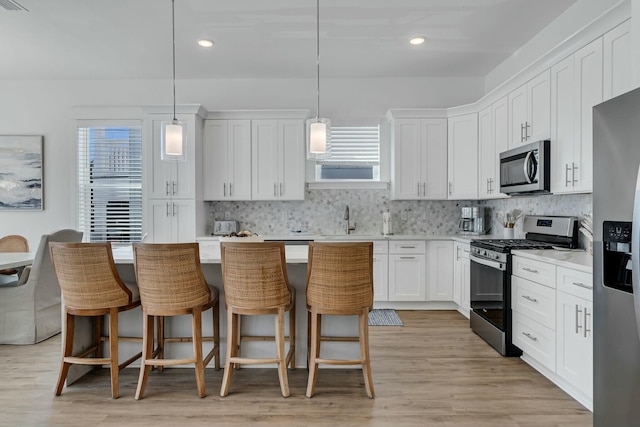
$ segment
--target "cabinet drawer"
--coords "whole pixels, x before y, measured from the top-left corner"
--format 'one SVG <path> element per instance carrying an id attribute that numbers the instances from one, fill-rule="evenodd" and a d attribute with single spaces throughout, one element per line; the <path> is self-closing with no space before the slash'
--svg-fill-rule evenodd
<path id="1" fill-rule="evenodd" d="M 557 289 L 567 293 L 584 299 L 589 301 L 593 301 L 593 283 L 592 274 L 587 273 L 563 267 L 557 267 L 556 277 L 557 285 Z"/>
<path id="2" fill-rule="evenodd" d="M 513 316 L 513 335 L 512 340 L 514 344 L 522 350 L 525 354 L 534 359 L 555 373 L 556 355 L 556 337 L 555 332 L 548 328 L 520 313 L 514 311 Z"/>
<path id="3" fill-rule="evenodd" d="M 405 254 L 410 253 L 418 253 L 422 254 L 426 253 L 426 241 L 422 240 L 411 240 L 407 241 L 397 240 L 398 241 L 391 240 L 389 243 L 389 253 L 401 253 Z"/>
<path id="4" fill-rule="evenodd" d="M 525 258 L 517 256 L 513 256 L 512 260 L 513 260 L 512 274 L 519 277 L 526 279 L 554 288 L 556 287 L 556 268 L 554 265 L 544 262 Z"/>
<path id="5" fill-rule="evenodd" d="M 538 322 L 551 330 L 555 330 L 556 326 L 556 293 L 554 289 L 517 277 L 512 277 L 512 309 Z"/>
<path id="6" fill-rule="evenodd" d="M 376 241 L 374 239 L 373 244 L 373 252 L 375 253 L 384 254 L 388 253 L 388 241 L 384 240 L 380 240 Z"/>

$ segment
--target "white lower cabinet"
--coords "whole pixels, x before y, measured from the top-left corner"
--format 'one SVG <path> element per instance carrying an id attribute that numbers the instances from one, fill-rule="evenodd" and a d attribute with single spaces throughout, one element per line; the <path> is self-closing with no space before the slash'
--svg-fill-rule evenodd
<path id="1" fill-rule="evenodd" d="M 191 242 L 195 241 L 196 235 L 195 219 L 196 217 L 194 200 L 168 199 L 151 199 L 147 201 L 148 213 L 148 220 L 146 232 L 150 236 L 149 243 L 168 243 Z"/>
<path id="2" fill-rule="evenodd" d="M 454 244 L 451 240 L 433 240 L 427 242 L 427 296 L 429 301 L 453 301 L 453 277 L 454 261 L 452 256 Z"/>
<path id="3" fill-rule="evenodd" d="M 592 327 L 593 321 L 592 298 L 592 274 L 545 262 L 514 255 L 513 260 L 512 291 L 513 330 L 512 335 L 512 342 L 523 351 L 523 359 L 532 365 L 569 394 L 589 409 L 592 409 L 593 393 L 593 348 Z"/>
<path id="4" fill-rule="evenodd" d="M 373 266 L 374 301 L 389 301 L 389 266 L 388 243 L 387 241 L 374 241 Z"/>
<path id="5" fill-rule="evenodd" d="M 389 301 L 426 301 L 426 282 L 425 278 L 426 266 L 426 241 L 406 241 L 398 240 L 389 242 Z"/>
<path id="6" fill-rule="evenodd" d="M 557 349 L 557 374 L 573 386 L 589 400 L 593 399 L 593 352 L 592 319 L 593 315 L 591 275 L 558 266 L 557 281 L 558 288 L 557 297 L 557 311 L 558 331 L 556 339 Z"/>
<path id="7" fill-rule="evenodd" d="M 458 306 L 460 312 L 468 318 L 470 309 L 470 260 L 469 256 L 470 250 L 470 245 L 467 243 L 454 242 L 454 251 L 453 256 L 454 260 L 453 279 L 453 300 Z"/>

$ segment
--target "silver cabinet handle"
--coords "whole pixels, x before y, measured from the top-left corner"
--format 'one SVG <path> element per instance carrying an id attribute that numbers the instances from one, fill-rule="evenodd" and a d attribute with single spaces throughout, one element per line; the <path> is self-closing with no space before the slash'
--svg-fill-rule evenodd
<path id="1" fill-rule="evenodd" d="M 571 182 L 571 180 L 569 180 L 568 175 L 569 170 L 571 169 L 568 164 L 565 164 L 565 187 L 568 187 Z"/>
<path id="2" fill-rule="evenodd" d="M 538 341 L 538 338 L 533 336 L 529 333 L 525 332 L 522 332 L 522 334 L 533 341 Z"/>
<path id="3" fill-rule="evenodd" d="M 417 182 L 417 195 L 419 198 L 420 194 L 420 182 Z"/>
<path id="4" fill-rule="evenodd" d="M 401 256 L 400 259 L 415 259 L 415 257 L 413 257 Z"/>
<path id="5" fill-rule="evenodd" d="M 486 184 L 486 191 L 488 195 L 490 192 L 490 187 L 489 180 L 487 177 Z"/>
<path id="6" fill-rule="evenodd" d="M 591 290 L 593 289 L 592 286 L 589 286 L 584 284 L 580 282 L 572 282 L 573 285 L 583 288 Z"/>
<path id="7" fill-rule="evenodd" d="M 449 191 L 449 195 L 451 195 L 453 191 L 452 188 L 453 190 L 453 186 L 452 182 L 450 182 L 448 183 Z"/>
<path id="8" fill-rule="evenodd" d="M 535 298 L 533 298 L 527 295 L 522 295 L 522 299 L 523 298 L 530 301 L 534 303 L 536 303 L 539 301 Z"/>
<path id="9" fill-rule="evenodd" d="M 575 172 L 577 168 L 578 170 L 578 166 L 574 165 L 576 164 L 572 162 L 572 182 L 574 186 L 576 182 L 578 182 L 575 178 Z"/>
<path id="10" fill-rule="evenodd" d="M 456 246 L 456 261 L 460 259 L 460 256 L 459 252 L 460 250 L 460 246 Z"/>
<path id="11" fill-rule="evenodd" d="M 584 330 L 584 335 L 582 335 L 586 338 L 587 337 L 587 333 L 590 333 L 591 331 L 592 330 L 588 328 L 588 317 L 592 316 L 591 315 L 591 312 L 590 314 L 585 306 L 584 311 L 584 327 L 583 332 Z"/>
<path id="12" fill-rule="evenodd" d="M 172 181 L 172 195 L 175 195 L 177 191 L 176 189 L 177 185 L 176 181 Z"/>
<path id="13" fill-rule="evenodd" d="M 284 186 L 283 183 L 280 183 L 279 186 L 279 190 L 280 190 L 279 195 L 281 198 L 284 192 L 283 189 Z"/>
<path id="14" fill-rule="evenodd" d="M 165 193 L 168 197 L 170 195 L 169 190 L 169 181 L 165 181 Z"/>
<path id="15" fill-rule="evenodd" d="M 223 185 L 223 196 L 226 197 L 227 193 L 227 185 L 225 182 Z"/>
<path id="16" fill-rule="evenodd" d="M 536 274 L 540 273 L 538 271 L 538 270 L 533 269 L 525 267 L 521 268 L 525 271 Z"/>
<path id="17" fill-rule="evenodd" d="M 576 320 L 575 333 L 578 334 L 579 332 L 579 330 L 582 326 L 579 325 L 579 314 L 583 311 L 579 309 L 579 305 L 577 303 L 575 306 L 575 322 Z"/>
<path id="18" fill-rule="evenodd" d="M 521 142 L 524 142 L 526 139 L 524 135 L 524 125 L 525 124 L 521 123 Z"/>
<path id="19" fill-rule="evenodd" d="M 277 195 L 277 185 L 274 181 L 274 194 L 273 194 L 275 198 Z"/>
<path id="20" fill-rule="evenodd" d="M 531 129 L 531 125 L 530 125 L 527 120 L 525 123 L 525 140 L 527 140 L 531 137 L 530 136 L 528 131 L 530 127 Z"/>
<path id="21" fill-rule="evenodd" d="M 169 209 L 169 202 L 166 202 L 166 217 L 169 217 L 170 216 Z"/>
<path id="22" fill-rule="evenodd" d="M 426 196 L 426 180 L 423 184 L 423 196 Z"/>
<path id="23" fill-rule="evenodd" d="M 172 216 L 176 217 L 176 205 L 173 201 L 172 204 Z"/>
<path id="24" fill-rule="evenodd" d="M 231 198 L 232 194 L 232 183 L 229 183 L 229 195 Z"/>
<path id="25" fill-rule="evenodd" d="M 413 246 L 400 246 L 401 249 L 414 249 L 417 247 Z"/>

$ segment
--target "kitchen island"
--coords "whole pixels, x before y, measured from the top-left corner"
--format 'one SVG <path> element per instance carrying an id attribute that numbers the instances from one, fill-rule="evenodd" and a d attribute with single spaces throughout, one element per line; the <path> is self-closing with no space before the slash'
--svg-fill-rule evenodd
<path id="1" fill-rule="evenodd" d="M 296 368 L 306 368 L 307 352 L 307 329 L 306 282 L 308 245 L 285 245 L 288 279 L 296 294 Z M 226 313 L 221 271 L 221 260 L 218 242 L 214 244 L 201 244 L 200 251 L 202 269 L 208 284 L 218 287 L 220 294 L 220 345 L 221 365 L 224 364 L 226 348 Z M 358 316 L 324 316 L 322 329 L 332 336 L 358 336 Z M 242 319 L 243 335 L 274 335 L 274 316 L 249 316 Z M 135 276 L 131 246 L 113 248 L 114 259 L 119 273 L 125 282 L 135 282 Z M 140 308 L 120 313 L 119 320 L 119 335 L 124 336 L 142 336 L 142 313 Z M 359 357 L 358 342 L 322 342 L 322 354 L 328 357 L 351 359 Z M 166 317 L 165 328 L 167 336 L 191 336 L 191 316 Z M 74 352 L 87 348 L 91 341 L 91 318 L 76 318 Z M 243 341 L 242 354 L 248 356 L 264 357 L 276 354 L 275 343 L 267 341 Z M 192 343 L 177 343 L 168 345 L 165 351 L 166 358 L 181 358 L 192 357 Z M 119 346 L 119 357 L 123 360 L 140 351 L 142 343 L 120 341 Z M 73 365 L 67 383 L 72 383 L 89 370 L 86 366 Z M 212 336 L 211 311 L 206 311 L 203 315 L 203 336 Z M 208 352 L 213 344 L 204 342 L 204 354 Z M 254 367 L 277 367 L 273 365 L 250 365 Z M 285 331 L 288 331 L 288 316 L 286 316 Z M 136 362 L 130 366 L 138 367 L 140 363 Z M 184 367 L 192 368 L 192 364 Z M 212 362 L 208 367 L 214 367 Z"/>

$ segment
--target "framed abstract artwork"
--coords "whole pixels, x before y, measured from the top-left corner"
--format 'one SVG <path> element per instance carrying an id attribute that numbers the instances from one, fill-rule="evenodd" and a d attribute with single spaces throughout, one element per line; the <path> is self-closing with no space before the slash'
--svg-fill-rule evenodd
<path id="1" fill-rule="evenodd" d="M 43 210 L 43 136 L 12 136 L 0 135 L 0 210 Z"/>

